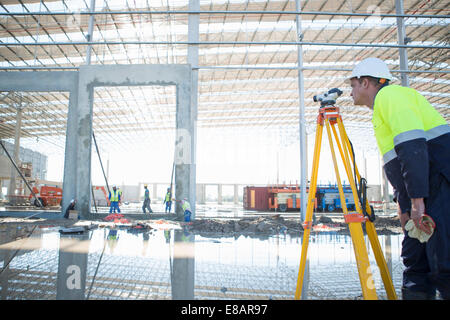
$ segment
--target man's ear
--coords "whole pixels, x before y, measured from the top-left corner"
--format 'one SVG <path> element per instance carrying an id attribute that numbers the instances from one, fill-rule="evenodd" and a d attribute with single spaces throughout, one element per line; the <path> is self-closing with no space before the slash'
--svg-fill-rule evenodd
<path id="1" fill-rule="evenodd" d="M 362 78 L 361 86 L 365 89 L 367 89 L 368 88 L 370 83 L 369 79 L 364 77 L 365 78 Z"/>

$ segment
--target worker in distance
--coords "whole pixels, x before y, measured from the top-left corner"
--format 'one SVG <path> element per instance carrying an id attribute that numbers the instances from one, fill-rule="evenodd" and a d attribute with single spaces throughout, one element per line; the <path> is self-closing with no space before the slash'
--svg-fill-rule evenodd
<path id="1" fill-rule="evenodd" d="M 394 199 L 397 203 L 400 221 L 405 234 L 401 255 L 405 269 L 403 274 L 402 297 L 406 300 L 415 300 L 436 299 L 436 288 L 443 299 L 450 300 L 450 207 L 448 203 L 450 196 L 450 126 L 432 105 L 414 89 L 389 83 L 394 79 L 385 62 L 377 58 L 367 58 L 356 65 L 350 78 L 351 94 L 355 105 L 364 105 L 373 111 L 372 122 L 378 147 L 383 159 L 385 173 L 394 190 Z"/>

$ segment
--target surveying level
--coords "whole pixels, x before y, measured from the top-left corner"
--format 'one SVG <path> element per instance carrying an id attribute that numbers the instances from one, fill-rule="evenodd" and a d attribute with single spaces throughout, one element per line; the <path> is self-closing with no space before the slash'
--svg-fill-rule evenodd
<path id="1" fill-rule="evenodd" d="M 344 218 L 349 227 L 363 295 L 364 299 L 376 300 L 377 296 L 369 261 L 368 251 L 365 244 L 362 223 L 365 223 L 367 234 L 378 266 L 388 299 L 393 300 L 397 299 L 395 291 L 373 222 L 375 215 L 365 196 L 360 201 L 355 181 L 352 177 L 352 171 L 357 177 L 356 181 L 362 181 L 356 165 L 355 157 L 349 155 L 352 150 L 351 143 L 347 136 L 338 107 L 334 106 L 335 100 L 342 94 L 341 90 L 335 88 L 322 95 L 314 97 L 314 101 L 321 103 L 318 116 L 311 178 L 305 220 L 303 224 L 304 231 L 303 236 L 301 256 L 295 295 L 295 299 L 300 300 L 310 234 L 312 226 L 312 219 L 316 193 L 318 169 L 323 129 L 326 126 L 339 192 Z M 356 212 L 348 212 L 337 164 L 336 155 L 332 138 L 333 134 L 351 186 Z"/>
<path id="2" fill-rule="evenodd" d="M 334 89 L 330 89 L 327 93 L 324 93 L 319 95 L 315 95 L 313 98 L 314 102 L 320 102 L 322 107 L 328 105 L 334 105 L 336 102 L 336 100 L 343 92 L 337 88 L 332 88 Z"/>

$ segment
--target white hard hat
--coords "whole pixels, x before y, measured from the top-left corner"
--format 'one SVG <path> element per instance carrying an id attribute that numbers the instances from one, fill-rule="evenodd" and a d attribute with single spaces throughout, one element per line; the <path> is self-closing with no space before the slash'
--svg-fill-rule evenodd
<path id="1" fill-rule="evenodd" d="M 368 76 L 376 78 L 381 78 L 389 80 L 395 79 L 391 74 L 387 65 L 383 60 L 376 58 L 368 58 L 363 60 L 355 66 L 352 72 L 351 78 L 357 77 L 358 78 L 364 76 Z"/>
<path id="2" fill-rule="evenodd" d="M 116 185 L 113 185 L 112 188 L 116 188 Z"/>

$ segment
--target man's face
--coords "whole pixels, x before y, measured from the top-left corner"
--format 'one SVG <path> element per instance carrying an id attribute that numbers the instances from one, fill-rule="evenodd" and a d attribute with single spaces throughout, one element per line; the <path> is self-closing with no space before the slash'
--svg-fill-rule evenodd
<path id="1" fill-rule="evenodd" d="M 360 82 L 358 78 L 353 78 L 350 80 L 350 84 L 352 88 L 351 95 L 353 99 L 354 103 L 354 105 L 365 105 L 363 98 L 364 96 L 364 92 L 365 90 L 363 86 L 364 81 Z"/>

